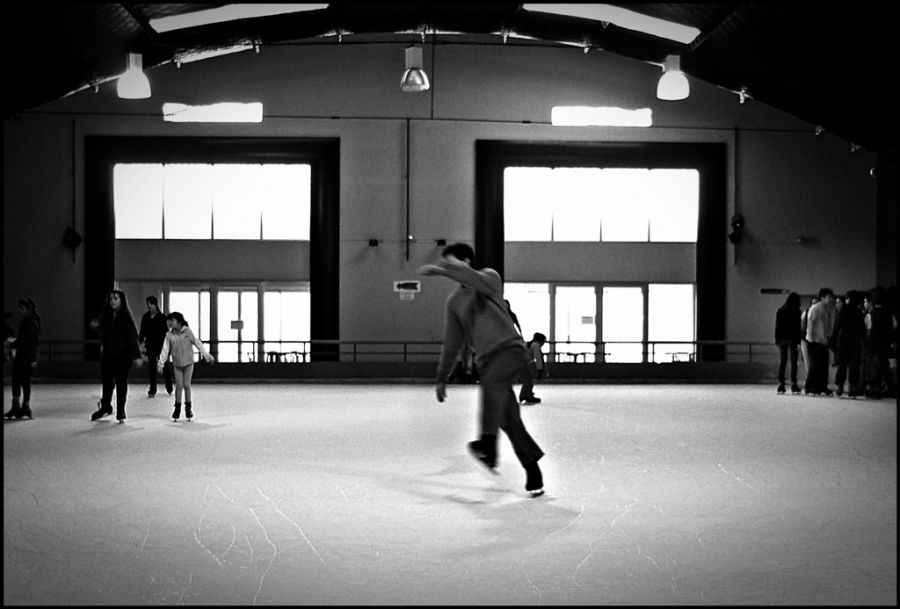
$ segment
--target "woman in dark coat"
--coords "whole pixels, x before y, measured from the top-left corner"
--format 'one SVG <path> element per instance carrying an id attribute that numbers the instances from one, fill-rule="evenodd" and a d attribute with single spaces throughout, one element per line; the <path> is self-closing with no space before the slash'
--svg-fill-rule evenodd
<path id="1" fill-rule="evenodd" d="M 802 337 L 800 298 L 797 293 L 792 292 L 787 297 L 785 303 L 776 311 L 775 326 L 775 341 L 779 348 L 780 358 L 778 373 L 778 385 L 777 392 L 781 394 L 785 393 L 785 371 L 788 360 L 790 358 L 791 393 L 799 394 L 800 390 L 797 380 L 798 347 Z"/>
<path id="2" fill-rule="evenodd" d="M 109 294 L 100 317 L 92 319 L 90 324 L 99 334 L 101 345 L 101 370 L 102 396 L 97 409 L 91 416 L 92 422 L 112 413 L 111 399 L 114 387 L 116 392 L 117 409 L 116 416 L 119 423 L 124 423 L 127 392 L 127 378 L 133 362 L 140 368 L 142 360 L 138 338 L 138 332 L 124 292 L 114 288 Z"/>
<path id="3" fill-rule="evenodd" d="M 35 302 L 31 298 L 23 297 L 18 302 L 18 308 L 21 318 L 15 338 L 8 339 L 10 348 L 16 353 L 13 358 L 12 377 L 12 404 L 10 410 L 4 414 L 5 418 L 10 419 L 14 417 L 18 419 L 25 417 L 32 418 L 32 412 L 30 408 L 31 386 L 31 376 L 37 361 L 41 320 L 36 308 Z"/>

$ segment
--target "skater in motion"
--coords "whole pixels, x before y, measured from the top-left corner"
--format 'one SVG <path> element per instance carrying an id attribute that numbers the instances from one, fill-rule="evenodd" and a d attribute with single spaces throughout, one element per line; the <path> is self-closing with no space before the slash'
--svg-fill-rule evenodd
<path id="1" fill-rule="evenodd" d="M 775 341 L 779 349 L 780 359 L 778 369 L 778 381 L 777 394 L 785 394 L 785 373 L 789 358 L 790 367 L 791 392 L 798 395 L 801 391 L 797 382 L 798 348 L 802 337 L 801 314 L 800 307 L 801 303 L 799 294 L 793 292 L 788 295 L 784 304 L 776 311 L 775 326 Z"/>
<path id="2" fill-rule="evenodd" d="M 514 381 L 527 374 L 527 353 L 523 339 L 515 327 L 503 299 L 502 279 L 495 270 L 488 268 L 478 270 L 474 269 L 475 252 L 468 244 L 455 243 L 445 247 L 437 264 L 426 264 L 418 269 L 421 275 L 446 277 L 460 284 L 446 299 L 442 350 L 437 371 L 436 397 L 439 402 L 445 401 L 447 382 L 453 365 L 467 343 L 475 353 L 480 380 L 481 406 L 481 434 L 479 439 L 469 443 L 468 449 L 476 458 L 493 472 L 497 462 L 497 440 L 498 428 L 505 432 L 526 475 L 525 489 L 533 496 L 543 494 L 543 480 L 538 461 L 544 454 L 525 428 L 513 387 Z"/>
<path id="3" fill-rule="evenodd" d="M 37 361 L 41 321 L 34 300 L 25 296 L 16 303 L 21 318 L 15 336 L 6 339 L 9 348 L 14 352 L 12 370 L 12 402 L 10 410 L 4 414 L 6 419 L 33 418 L 30 406 L 31 388 L 31 376 Z"/>
<path id="4" fill-rule="evenodd" d="M 90 327 L 99 333 L 101 345 L 101 372 L 102 396 L 97 409 L 91 416 L 91 420 L 95 421 L 112 413 L 112 393 L 115 388 L 117 405 L 116 418 L 119 423 L 123 423 L 126 417 L 125 408 L 127 397 L 127 379 L 133 363 L 140 368 L 142 364 L 142 360 L 138 338 L 138 332 L 124 292 L 114 288 L 109 293 L 100 316 L 91 320 Z"/>
<path id="5" fill-rule="evenodd" d="M 172 312 L 165 316 L 171 327 L 165 338 L 157 365 L 160 374 L 170 354 L 172 356 L 175 381 L 175 402 L 172 417 L 176 422 L 180 417 L 183 393 L 184 397 L 185 416 L 189 420 L 193 418 L 192 406 L 191 383 L 194 366 L 194 356 L 193 347 L 196 347 L 205 361 L 212 363 L 214 359 L 201 342 L 193 333 L 183 316 L 180 312 Z"/>

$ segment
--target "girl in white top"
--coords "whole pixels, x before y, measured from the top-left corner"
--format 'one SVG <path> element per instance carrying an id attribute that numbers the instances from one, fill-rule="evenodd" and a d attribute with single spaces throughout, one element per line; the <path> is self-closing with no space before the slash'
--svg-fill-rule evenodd
<path id="1" fill-rule="evenodd" d="M 192 419 L 191 382 L 194 365 L 194 356 L 193 347 L 196 347 L 205 361 L 212 363 L 214 359 L 201 342 L 193 333 L 180 312 L 172 312 L 165 316 L 170 329 L 166 336 L 158 361 L 158 368 L 161 374 L 164 365 L 171 354 L 173 362 L 175 381 L 175 403 L 172 418 L 177 421 L 180 416 L 182 392 L 184 390 L 184 398 L 185 414 L 188 420 Z"/>

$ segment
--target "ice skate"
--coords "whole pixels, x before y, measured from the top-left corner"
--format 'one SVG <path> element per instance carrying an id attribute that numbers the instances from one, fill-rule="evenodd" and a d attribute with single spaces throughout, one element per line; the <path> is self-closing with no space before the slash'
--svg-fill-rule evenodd
<path id="1" fill-rule="evenodd" d="M 100 401 L 97 402 L 98 408 L 91 416 L 91 420 L 95 421 L 101 418 L 112 414 L 112 406 L 104 407 Z"/>
<path id="2" fill-rule="evenodd" d="M 527 478 L 526 479 L 525 490 L 529 492 L 532 497 L 537 497 L 544 494 L 542 474 L 537 461 L 534 461 L 525 466 L 526 474 Z"/>
<path id="3" fill-rule="evenodd" d="M 185 402 L 184 407 L 185 405 L 185 415 L 189 422 L 191 420 L 193 416 L 192 411 L 192 406 L 191 402 Z"/>
<path id="4" fill-rule="evenodd" d="M 474 457 L 492 472 L 496 466 L 496 445 L 491 443 L 490 439 L 485 441 L 486 436 L 482 436 L 482 439 L 469 442 L 467 446 L 470 453 Z"/>
<path id="5" fill-rule="evenodd" d="M 31 410 L 29 401 L 23 401 L 21 407 L 21 408 L 18 414 L 16 414 L 16 418 L 20 419 L 24 417 L 31 419 L 33 418 Z"/>
<path id="6" fill-rule="evenodd" d="M 519 402 L 526 404 L 532 404 L 530 405 L 541 403 L 541 399 L 536 396 L 532 396 L 524 398 Z"/>
<path id="7" fill-rule="evenodd" d="M 9 411 L 4 414 L 5 419 L 12 419 L 13 417 L 17 418 L 21 418 L 19 414 L 21 410 L 19 398 L 14 397 Z"/>
<path id="8" fill-rule="evenodd" d="M 791 392 L 793 395 L 797 395 L 801 394 L 801 389 L 795 382 L 791 387 Z"/>
<path id="9" fill-rule="evenodd" d="M 181 411 L 181 403 L 177 402 L 174 405 L 174 409 L 172 414 L 172 418 L 174 421 L 178 421 L 180 417 Z"/>
<path id="10" fill-rule="evenodd" d="M 785 385 L 783 384 L 779 384 L 777 387 L 777 394 L 785 394 L 786 392 Z"/>

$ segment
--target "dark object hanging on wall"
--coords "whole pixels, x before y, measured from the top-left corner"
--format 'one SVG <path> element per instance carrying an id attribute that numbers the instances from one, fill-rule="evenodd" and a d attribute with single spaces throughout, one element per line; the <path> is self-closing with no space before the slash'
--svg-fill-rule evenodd
<path id="1" fill-rule="evenodd" d="M 63 238 L 63 243 L 66 247 L 74 250 L 79 247 L 82 242 L 82 237 L 74 228 L 68 227 L 65 231 Z"/>
<path id="2" fill-rule="evenodd" d="M 729 241 L 733 244 L 737 244 L 741 242 L 743 238 L 743 230 L 745 225 L 745 221 L 743 217 L 740 213 L 735 213 L 732 218 L 730 224 L 732 228 L 732 232 L 728 236 Z"/>

